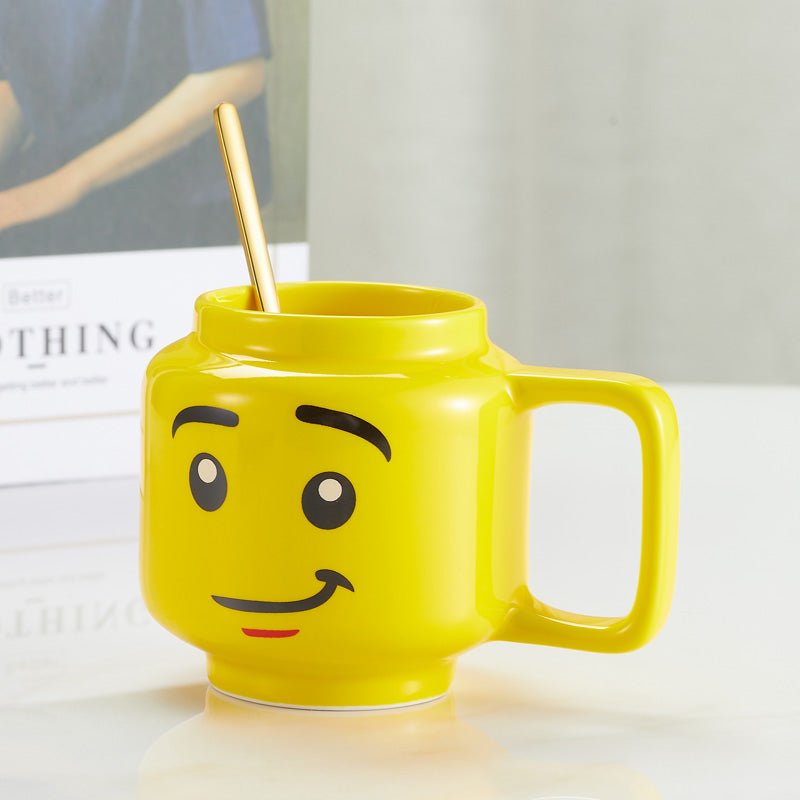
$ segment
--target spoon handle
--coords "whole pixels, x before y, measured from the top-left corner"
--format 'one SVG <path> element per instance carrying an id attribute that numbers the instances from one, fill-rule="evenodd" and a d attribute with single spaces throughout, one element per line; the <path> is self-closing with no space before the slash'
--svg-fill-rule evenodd
<path id="1" fill-rule="evenodd" d="M 226 102 L 217 106 L 214 111 L 214 119 L 222 157 L 228 180 L 231 196 L 252 283 L 254 287 L 258 310 L 279 313 L 280 309 L 272 265 L 270 259 L 245 141 L 238 112 L 234 105 Z"/>

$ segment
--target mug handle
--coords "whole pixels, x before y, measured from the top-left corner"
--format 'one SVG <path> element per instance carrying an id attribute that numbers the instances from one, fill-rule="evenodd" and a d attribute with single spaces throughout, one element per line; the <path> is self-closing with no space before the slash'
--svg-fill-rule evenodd
<path id="1" fill-rule="evenodd" d="M 677 422 L 673 405 L 665 391 L 649 379 L 622 373 L 530 367 L 520 367 L 507 376 L 513 401 L 519 407 L 529 410 L 556 403 L 590 403 L 621 410 L 635 423 L 641 441 L 642 463 L 642 532 L 640 565 L 637 589 L 632 607 L 626 616 L 606 618 L 573 613 L 550 607 L 533 597 L 527 587 L 522 587 L 495 639 L 602 652 L 624 652 L 643 646 L 659 631 L 667 616 L 673 592 L 677 551 L 677 530 L 679 483 L 679 444 Z"/>

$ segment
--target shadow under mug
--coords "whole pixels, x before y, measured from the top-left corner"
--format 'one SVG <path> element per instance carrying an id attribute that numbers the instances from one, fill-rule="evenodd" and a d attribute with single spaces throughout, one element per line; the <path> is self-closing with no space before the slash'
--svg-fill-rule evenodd
<path id="1" fill-rule="evenodd" d="M 280 284 L 281 314 L 255 311 L 249 286 L 212 291 L 197 298 L 195 331 L 156 354 L 148 368 L 145 388 L 142 523 L 142 583 L 148 608 L 167 629 L 208 653 L 210 682 L 233 696 L 290 706 L 352 708 L 400 705 L 432 699 L 448 691 L 456 655 L 484 641 L 496 639 L 608 652 L 636 649 L 654 636 L 667 615 L 674 581 L 678 502 L 678 432 L 673 406 L 665 392 L 650 380 L 628 374 L 526 367 L 488 341 L 485 306 L 478 299 L 453 291 L 398 285 L 334 282 Z M 531 410 L 551 403 L 593 403 L 621 410 L 636 424 L 642 447 L 642 539 L 638 588 L 630 613 L 620 618 L 591 617 L 554 609 L 533 598 L 527 586 L 527 554 Z"/>

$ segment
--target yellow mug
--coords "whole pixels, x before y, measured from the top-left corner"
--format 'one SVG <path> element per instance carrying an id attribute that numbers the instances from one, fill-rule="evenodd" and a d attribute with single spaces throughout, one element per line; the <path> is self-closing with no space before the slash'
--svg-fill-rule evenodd
<path id="1" fill-rule="evenodd" d="M 173 633 L 207 652 L 210 683 L 229 695 L 282 705 L 338 708 L 385 707 L 429 700 L 448 691 L 456 655 L 484 641 L 496 639 L 609 652 L 637 649 L 657 632 L 668 612 L 674 580 L 678 500 L 678 435 L 674 409 L 665 391 L 647 379 L 627 374 L 525 367 L 487 340 L 485 306 L 476 298 L 453 291 L 399 285 L 335 282 L 280 284 L 280 315 L 255 310 L 249 286 L 212 291 L 197 298 L 195 332 L 157 353 L 148 368 L 145 388 L 141 558 L 144 597 L 154 617 Z M 543 605 L 526 588 L 531 409 L 558 402 L 593 403 L 621 410 L 635 422 L 642 444 L 643 510 L 640 574 L 634 604 L 625 618 L 601 618 L 570 613 Z"/>

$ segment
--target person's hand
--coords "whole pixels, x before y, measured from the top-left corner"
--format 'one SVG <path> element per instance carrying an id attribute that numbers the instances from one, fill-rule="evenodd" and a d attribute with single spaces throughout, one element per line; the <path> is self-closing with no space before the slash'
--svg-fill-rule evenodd
<path id="1" fill-rule="evenodd" d="M 83 197 L 84 193 L 81 182 L 73 172 L 67 169 L 61 169 L 36 180 L 0 192 L 0 231 L 12 227 L 44 218 L 65 210 L 76 204 Z"/>

